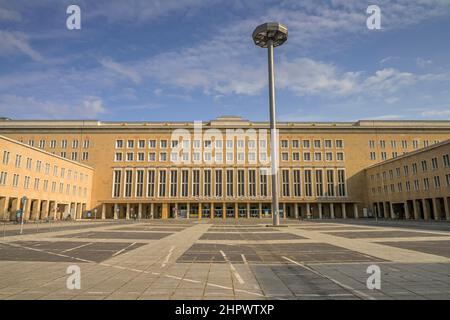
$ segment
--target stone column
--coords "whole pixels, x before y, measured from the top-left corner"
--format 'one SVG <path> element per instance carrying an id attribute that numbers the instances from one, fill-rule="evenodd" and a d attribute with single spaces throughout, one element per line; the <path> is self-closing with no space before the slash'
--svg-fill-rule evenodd
<path id="1" fill-rule="evenodd" d="M 238 219 L 239 216 L 238 213 L 239 206 L 237 202 L 235 202 L 235 207 L 234 205 L 235 210 L 234 208 L 235 219 Z"/>
<path id="2" fill-rule="evenodd" d="M 259 213 L 258 216 L 260 220 L 262 217 L 262 204 L 260 201 L 258 204 L 258 208 L 259 212 L 258 210 Z"/>
<path id="3" fill-rule="evenodd" d="M 415 220 L 419 220 L 419 212 L 417 207 L 417 203 L 415 199 L 413 199 L 413 212 L 414 218 Z"/>
<path id="4" fill-rule="evenodd" d="M 384 219 L 388 219 L 388 212 L 386 202 L 383 202 L 383 211 Z"/>
<path id="5" fill-rule="evenodd" d="M 150 206 L 150 218 L 153 219 L 154 219 L 154 203 L 151 203 Z"/>
<path id="6" fill-rule="evenodd" d="M 330 215 L 333 220 L 335 218 L 334 211 L 334 204 L 332 203 L 330 203 Z"/>
<path id="7" fill-rule="evenodd" d="M 114 208 L 113 217 L 114 220 L 117 220 L 119 216 L 119 209 L 120 211 L 118 204 L 114 204 Z"/>
<path id="8" fill-rule="evenodd" d="M 341 203 L 342 213 L 343 219 L 346 219 L 347 218 L 346 211 L 346 207 L 345 203 Z"/>
<path id="9" fill-rule="evenodd" d="M 142 218 L 142 211 L 143 207 L 142 203 L 139 203 L 138 206 L 138 219 L 141 220 Z"/>
<path id="10" fill-rule="evenodd" d="M 322 216 L 322 203 L 318 203 L 319 218 L 320 219 L 324 218 Z"/>
<path id="11" fill-rule="evenodd" d="M 43 203 L 40 214 L 42 220 L 43 219 L 47 219 L 48 215 L 48 212 L 49 202 L 50 201 L 46 200 L 44 201 L 43 202 Z"/>
<path id="12" fill-rule="evenodd" d="M 4 197 L 2 201 L 4 201 L 1 205 L 1 212 L 0 219 L 2 219 L 6 221 L 9 220 L 10 215 L 9 214 L 8 210 L 9 204 L 9 197 Z"/>
<path id="13" fill-rule="evenodd" d="M 306 203 L 306 218 L 309 219 L 311 218 L 311 212 L 310 203 Z"/>
<path id="14" fill-rule="evenodd" d="M 199 220 L 202 219 L 202 203 L 199 203 L 198 206 L 198 218 Z"/>
<path id="15" fill-rule="evenodd" d="M 210 218 L 213 219 L 215 218 L 215 205 L 212 201 L 210 204 Z"/>
<path id="16" fill-rule="evenodd" d="M 247 219 L 251 218 L 250 217 L 250 203 L 246 203 L 246 211 Z"/>
<path id="17" fill-rule="evenodd" d="M 27 199 L 26 203 L 25 204 L 25 208 L 23 208 L 23 220 L 25 221 L 30 219 L 30 215 L 31 203 L 32 202 L 31 199 Z"/>
<path id="18" fill-rule="evenodd" d="M 178 203 L 175 203 L 174 210 L 174 218 L 177 219 L 178 217 Z"/>
<path id="19" fill-rule="evenodd" d="M 130 218 L 130 203 L 127 203 L 126 206 L 126 220 L 129 220 Z"/>
<path id="20" fill-rule="evenodd" d="M 226 219 L 226 203 L 222 203 L 222 218 L 225 219 Z"/>
<path id="21" fill-rule="evenodd" d="M 294 205 L 294 211 L 295 219 L 298 219 L 299 218 L 299 214 L 298 205 L 296 202 Z"/>
<path id="22" fill-rule="evenodd" d="M 405 215 L 405 219 L 408 220 L 410 219 L 410 214 L 407 200 L 406 202 L 404 202 Z"/>
<path id="23" fill-rule="evenodd" d="M 448 201 L 446 197 L 443 198 L 444 202 L 444 207 L 446 219 L 448 222 L 450 219 L 450 210 Z"/>
<path id="24" fill-rule="evenodd" d="M 359 217 L 358 206 L 355 202 L 354 205 L 354 215 L 355 219 L 358 219 Z"/>
<path id="25" fill-rule="evenodd" d="M 424 215 L 424 220 L 429 220 L 430 216 L 429 218 L 429 213 L 426 201 L 425 199 L 422 199 L 422 203 Z"/>
<path id="26" fill-rule="evenodd" d="M 187 210 L 186 217 L 188 220 L 190 217 L 190 203 L 187 203 L 186 210 Z"/>
<path id="27" fill-rule="evenodd" d="M 31 220 L 38 220 L 39 211 L 40 207 L 40 200 L 36 200 L 34 201 L 30 201 L 32 206 L 30 209 L 31 209 Z"/>
<path id="28" fill-rule="evenodd" d="M 104 220 L 106 219 L 106 204 L 102 204 L 101 211 L 101 219 Z"/>
<path id="29" fill-rule="evenodd" d="M 77 219 L 81 219 L 82 217 L 82 207 L 81 203 L 77 203 L 76 206 L 77 210 L 76 217 L 77 215 Z"/>

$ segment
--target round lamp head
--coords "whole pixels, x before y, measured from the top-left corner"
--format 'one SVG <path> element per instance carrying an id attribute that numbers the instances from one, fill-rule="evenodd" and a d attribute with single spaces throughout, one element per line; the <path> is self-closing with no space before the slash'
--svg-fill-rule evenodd
<path id="1" fill-rule="evenodd" d="M 279 23 L 273 22 L 269 22 L 271 23 L 266 23 L 259 26 L 253 31 L 252 37 L 256 45 L 266 49 L 269 45 L 269 41 L 272 41 L 273 47 L 276 47 L 281 45 L 286 41 L 288 36 L 288 32 L 287 27 Z"/>

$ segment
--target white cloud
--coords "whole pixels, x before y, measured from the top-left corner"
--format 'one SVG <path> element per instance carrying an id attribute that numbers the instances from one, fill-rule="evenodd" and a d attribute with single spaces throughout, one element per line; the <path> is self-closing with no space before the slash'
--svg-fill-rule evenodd
<path id="1" fill-rule="evenodd" d="M 19 12 L 0 7 L 0 21 L 5 21 L 20 22 L 22 19 L 22 17 Z"/>
<path id="2" fill-rule="evenodd" d="M 450 108 L 446 108 L 448 109 L 438 110 L 431 110 L 425 111 L 421 113 L 421 116 L 426 117 L 450 117 Z"/>
<path id="3" fill-rule="evenodd" d="M 131 80 L 135 83 L 138 84 L 142 81 L 141 77 L 138 72 L 137 72 L 131 68 L 117 62 L 116 62 L 109 58 L 104 58 L 99 61 L 102 66 L 119 74 Z"/>
<path id="4" fill-rule="evenodd" d="M 35 61 L 39 61 L 44 60 L 40 53 L 33 49 L 31 47 L 25 34 L 20 32 L 14 32 L 4 31 L 0 30 L 0 43 L 2 44 L 0 47 L 0 55 L 15 55 L 18 51 L 28 56 Z"/>
<path id="5" fill-rule="evenodd" d="M 426 59 L 419 57 L 417 59 L 416 57 L 416 62 L 417 66 L 421 67 L 419 68 L 424 68 L 433 63 L 433 61 L 429 59 Z"/>

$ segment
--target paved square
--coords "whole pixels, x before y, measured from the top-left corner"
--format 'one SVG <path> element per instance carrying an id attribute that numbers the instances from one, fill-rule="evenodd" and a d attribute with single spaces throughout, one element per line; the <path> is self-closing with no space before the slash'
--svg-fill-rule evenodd
<path id="1" fill-rule="evenodd" d="M 428 223 L 362 220 L 345 220 L 305 221 L 283 220 L 280 227 L 270 227 L 271 221 L 266 219 L 212 220 L 179 220 L 172 220 L 60 223 L 45 226 L 25 225 L 23 235 L 19 235 L 18 225 L 5 225 L 0 238 L 0 299 L 275 299 L 450 299 L 450 223 Z M 67 266 L 78 265 L 81 271 L 81 290 L 66 289 Z M 381 290 L 367 289 L 367 267 L 377 265 L 381 271 Z"/>

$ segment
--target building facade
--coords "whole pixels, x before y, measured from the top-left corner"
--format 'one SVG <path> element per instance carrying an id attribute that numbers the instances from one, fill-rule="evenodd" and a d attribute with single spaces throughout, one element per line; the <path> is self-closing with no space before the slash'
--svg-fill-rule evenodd
<path id="1" fill-rule="evenodd" d="M 86 165 L 72 161 L 6 137 L 0 135 L 0 220 L 14 220 L 18 210 L 23 210 L 24 220 L 62 219 L 70 215 L 74 218 L 80 218 L 83 211 L 91 207 L 91 195 L 93 175 L 93 169 Z M 21 200 L 26 197 L 26 201 Z"/>
<path id="2" fill-rule="evenodd" d="M 450 220 L 450 139 L 442 142 L 372 166 L 366 170 L 366 176 L 368 183 L 368 200 L 370 207 L 377 216 L 386 218 Z"/>
<path id="3" fill-rule="evenodd" d="M 112 122 L 90 121 L 0 121 L 0 134 L 68 159 L 91 166 L 96 174 L 92 182 L 91 206 L 87 210 L 97 210 L 99 217 L 110 219 L 126 219 L 135 216 L 143 218 L 169 218 L 173 217 L 226 219 L 233 218 L 269 217 L 271 213 L 270 139 L 269 125 L 265 122 L 252 122 L 236 117 L 221 117 L 207 122 Z M 367 192 L 365 168 L 386 160 L 450 139 L 450 121 L 357 121 L 359 122 L 313 123 L 287 122 L 279 123 L 278 159 L 280 168 L 278 173 L 281 217 L 350 218 L 364 216 L 370 204 Z"/>

